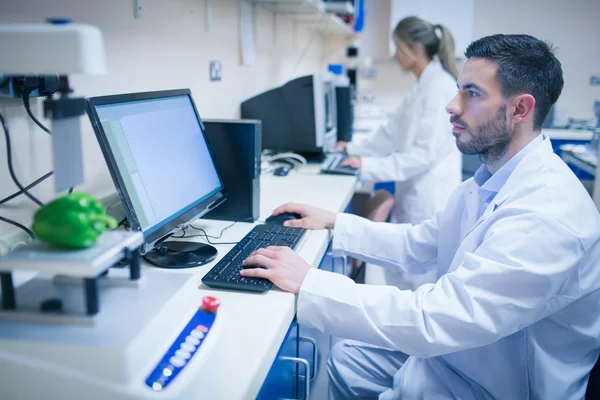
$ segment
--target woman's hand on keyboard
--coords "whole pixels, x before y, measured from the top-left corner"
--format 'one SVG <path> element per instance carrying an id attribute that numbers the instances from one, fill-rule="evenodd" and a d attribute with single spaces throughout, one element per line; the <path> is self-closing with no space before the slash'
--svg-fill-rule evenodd
<path id="1" fill-rule="evenodd" d="M 361 157 L 356 156 L 352 156 L 343 161 L 341 165 L 343 167 L 349 167 L 357 169 L 360 169 L 362 165 Z"/>
<path id="2" fill-rule="evenodd" d="M 258 249 L 249 256 L 243 263 L 244 266 L 258 266 L 264 268 L 245 268 L 240 271 L 240 275 L 246 277 L 254 277 L 267 279 L 282 290 L 297 294 L 305 278 L 311 267 L 297 254 L 291 249 L 287 247 L 271 246 L 272 247 Z"/>
<path id="3" fill-rule="evenodd" d="M 303 218 L 284 221 L 284 226 L 289 227 L 296 227 L 313 230 L 326 229 L 333 229 L 335 224 L 336 217 L 336 213 L 303 204 L 293 203 L 289 202 L 279 207 L 272 212 L 274 216 L 284 213 L 293 213 L 298 214 Z"/>

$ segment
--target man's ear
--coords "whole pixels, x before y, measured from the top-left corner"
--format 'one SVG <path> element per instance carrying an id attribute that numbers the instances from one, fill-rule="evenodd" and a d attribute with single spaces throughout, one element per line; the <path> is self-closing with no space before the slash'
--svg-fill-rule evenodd
<path id="1" fill-rule="evenodd" d="M 533 115 L 536 102 L 534 97 L 529 94 L 522 94 L 520 95 L 514 96 L 511 102 L 512 106 L 512 113 L 509 117 L 511 122 L 514 124 L 518 124 L 529 118 L 533 118 Z"/>

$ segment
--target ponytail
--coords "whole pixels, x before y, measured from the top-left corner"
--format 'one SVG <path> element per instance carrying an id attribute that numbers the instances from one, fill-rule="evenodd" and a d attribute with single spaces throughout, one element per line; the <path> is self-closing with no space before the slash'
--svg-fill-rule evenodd
<path id="1" fill-rule="evenodd" d="M 395 39 L 405 42 L 410 45 L 417 43 L 422 43 L 429 58 L 433 58 L 437 54 L 444 69 L 456 79 L 458 78 L 458 68 L 456 64 L 454 52 L 454 39 L 450 31 L 445 27 L 441 25 L 433 25 L 415 16 L 409 16 L 400 21 L 394 30 L 393 35 Z"/>
<path id="2" fill-rule="evenodd" d="M 438 56 L 444 69 L 456 79 L 458 78 L 458 69 L 454 52 L 455 50 L 455 45 L 453 36 L 447 28 L 443 26 L 438 24 L 433 26 L 437 34 L 438 29 L 441 32 L 438 51 Z"/>

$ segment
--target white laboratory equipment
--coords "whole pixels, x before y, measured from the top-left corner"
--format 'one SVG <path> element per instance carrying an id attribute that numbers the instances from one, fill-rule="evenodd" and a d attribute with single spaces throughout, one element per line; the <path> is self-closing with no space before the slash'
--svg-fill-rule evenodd
<path id="1" fill-rule="evenodd" d="M 3 398 L 18 399 L 56 398 L 65 399 L 167 399 L 197 398 L 201 391 L 193 384 L 214 344 L 218 322 L 216 311 L 219 305 L 215 298 L 201 295 L 191 274 L 174 274 L 151 270 L 140 276 L 140 259 L 138 248 L 144 241 L 140 232 L 110 231 L 100 236 L 96 245 L 86 250 L 59 250 L 37 241 L 0 259 L 0 275 L 2 279 L 2 309 L 0 313 L 0 382 Z M 39 272 L 34 278 L 14 288 L 11 276 L 24 270 Z M 123 259 L 128 260 L 129 268 L 110 268 Z"/>
<path id="2" fill-rule="evenodd" d="M 2 293 L 2 306 L 0 313 L 0 397 L 8 399 L 176 399 L 201 397 L 200 390 L 194 384 L 216 339 L 220 318 L 216 318 L 217 298 L 203 295 L 197 288 L 198 282 L 190 273 L 172 273 L 150 270 L 141 275 L 139 248 L 145 242 L 142 232 L 110 231 L 101 235 L 93 247 L 82 250 L 63 250 L 35 241 L 0 258 L 0 278 Z M 0 24 L 0 78 L 5 81 L 27 76 L 54 76 L 58 82 L 57 95 L 48 97 L 44 104 L 45 113 L 52 121 L 52 142 L 56 188 L 58 192 L 83 181 L 79 118 L 86 113 L 85 98 L 72 97 L 67 75 L 105 73 L 106 63 L 102 34 L 96 27 L 71 23 L 67 20 L 54 19 L 51 24 Z M 129 265 L 128 269 L 114 267 L 124 260 Z"/>
<path id="3" fill-rule="evenodd" d="M 85 98 L 72 96 L 72 92 L 67 75 L 72 74 L 80 74 L 89 75 L 106 73 L 106 59 L 102 34 L 98 28 L 88 25 L 70 23 L 69 19 L 51 19 L 49 24 L 0 24 L 0 82 L 8 82 L 12 79 L 54 77 L 57 83 L 52 92 L 44 102 L 44 112 L 51 122 L 55 188 L 58 192 L 80 184 L 84 181 L 81 137 L 80 132 L 80 117 L 85 114 Z"/>

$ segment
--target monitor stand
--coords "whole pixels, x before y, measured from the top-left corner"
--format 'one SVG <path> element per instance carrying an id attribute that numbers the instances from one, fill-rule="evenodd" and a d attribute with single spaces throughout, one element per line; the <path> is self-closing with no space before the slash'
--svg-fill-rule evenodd
<path id="1" fill-rule="evenodd" d="M 167 242 L 160 242 L 155 248 L 148 252 L 143 257 L 150 263 L 158 267 L 170 269 L 180 269 L 196 267 L 203 265 L 212 261 L 216 258 L 218 252 L 216 248 L 208 244 L 195 242 L 177 241 L 171 241 Z"/>

